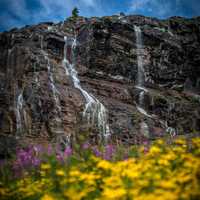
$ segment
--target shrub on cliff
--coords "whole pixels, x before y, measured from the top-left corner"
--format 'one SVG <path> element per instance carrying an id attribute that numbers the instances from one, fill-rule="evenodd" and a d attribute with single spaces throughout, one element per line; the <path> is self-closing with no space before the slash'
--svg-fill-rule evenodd
<path id="1" fill-rule="evenodd" d="M 72 18 L 74 18 L 74 19 L 78 17 L 79 15 L 79 11 L 77 7 L 75 7 L 72 11 Z"/>

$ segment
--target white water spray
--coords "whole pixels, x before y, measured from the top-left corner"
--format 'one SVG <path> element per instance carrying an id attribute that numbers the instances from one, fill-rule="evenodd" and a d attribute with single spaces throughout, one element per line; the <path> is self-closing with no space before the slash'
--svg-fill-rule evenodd
<path id="1" fill-rule="evenodd" d="M 144 51 L 143 48 L 142 35 L 140 27 L 136 26 L 134 26 L 134 28 L 136 36 L 137 57 L 137 64 L 138 68 L 137 79 L 137 86 L 140 87 L 144 87 L 144 79 L 145 81 L 144 75 L 143 58 Z"/>
<path id="2" fill-rule="evenodd" d="M 20 133 L 22 132 L 22 118 L 21 114 L 23 111 L 23 102 L 24 102 L 22 93 L 20 93 L 17 98 L 16 113 L 16 122 L 17 132 Z"/>
<path id="3" fill-rule="evenodd" d="M 49 61 L 48 55 L 45 55 L 45 60 L 47 61 L 47 65 L 49 80 L 52 91 L 53 92 L 53 96 L 57 110 L 58 110 L 59 114 L 61 113 L 61 108 L 58 96 L 59 93 L 55 85 L 55 84 L 52 71 L 51 70 L 50 59 Z"/>
<path id="4" fill-rule="evenodd" d="M 58 99 L 59 93 L 55 85 L 55 82 L 53 76 L 52 68 L 50 62 L 50 60 L 47 53 L 43 50 L 43 36 L 41 36 L 41 50 L 44 57 L 47 63 L 48 74 L 49 80 L 49 81 L 53 95 L 54 100 L 58 116 L 59 115 L 61 114 L 61 108 L 59 98 Z"/>
<path id="5" fill-rule="evenodd" d="M 143 61 L 143 57 L 142 57 L 144 53 L 143 52 L 143 48 L 142 35 L 140 27 L 136 26 L 134 26 L 135 33 L 136 37 L 137 57 L 137 65 L 138 69 L 137 76 L 137 85 L 135 87 L 140 90 L 139 97 L 139 101 L 137 107 L 138 111 L 144 115 L 152 118 L 152 116 L 147 113 L 143 108 L 144 100 L 144 96 L 148 91 L 144 86 L 144 79 L 145 81 L 144 72 Z"/>
<path id="6" fill-rule="evenodd" d="M 155 118 L 153 115 L 149 115 L 143 107 L 144 103 L 144 96 L 148 91 L 148 89 L 144 87 L 145 79 L 145 73 L 143 63 L 144 48 L 143 47 L 142 33 L 140 27 L 136 26 L 134 26 L 134 28 L 136 36 L 137 57 L 137 64 L 138 68 L 137 79 L 137 85 L 134 87 L 136 88 L 140 90 L 141 90 L 139 96 L 139 105 L 137 105 L 137 107 L 138 111 L 147 117 L 150 118 L 154 119 Z M 166 132 L 173 136 L 176 135 L 176 132 L 174 128 L 170 127 L 169 127 L 167 122 L 162 122 L 160 119 L 161 124 L 164 124 L 166 129 Z M 148 130 L 147 127 L 146 130 Z"/>
<path id="7" fill-rule="evenodd" d="M 76 36 L 73 40 L 71 47 L 72 59 L 72 64 L 67 58 L 68 39 L 65 35 L 64 40 L 65 40 L 64 53 L 63 66 L 65 70 L 66 75 L 69 75 L 72 79 L 75 88 L 77 88 L 85 98 L 86 102 L 85 108 L 83 112 L 83 117 L 87 119 L 88 124 L 92 124 L 93 125 L 97 124 L 99 130 L 105 139 L 109 137 L 110 133 L 109 126 L 107 121 L 108 119 L 107 115 L 107 111 L 103 104 L 96 98 L 92 95 L 82 88 L 80 81 L 78 77 L 78 74 L 75 68 L 75 57 L 74 52 L 76 48 L 77 44 Z"/>
<path id="8" fill-rule="evenodd" d="M 34 77 L 35 80 L 34 80 L 37 87 L 40 87 L 39 76 L 39 72 L 36 71 L 36 64 L 38 63 L 34 63 L 34 75 L 35 79 Z"/>
<path id="9" fill-rule="evenodd" d="M 16 98 L 15 101 L 14 105 L 15 109 L 16 125 L 16 131 L 18 134 L 22 132 L 23 124 L 22 126 L 22 121 L 23 105 L 24 104 L 23 95 L 21 91 Z M 11 67 L 13 63 L 12 62 L 12 53 L 15 47 L 10 48 L 12 49 L 8 49 L 8 51 L 7 64 L 10 65 L 10 68 L 13 68 Z M 12 73 L 10 69 L 9 71 L 8 69 L 8 75 L 10 80 L 11 73 Z M 14 35 L 13 33 L 11 38 L 14 39 Z M 9 67 L 7 68 L 9 69 Z"/>

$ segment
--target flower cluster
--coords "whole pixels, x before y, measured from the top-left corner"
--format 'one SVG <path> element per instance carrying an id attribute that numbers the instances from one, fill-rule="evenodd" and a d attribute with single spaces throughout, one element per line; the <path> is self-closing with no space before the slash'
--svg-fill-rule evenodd
<path id="1" fill-rule="evenodd" d="M 156 141 L 146 149 L 146 146 L 132 147 L 127 151 L 121 147 L 110 145 L 106 146 L 103 150 L 85 144 L 80 152 L 75 152 L 68 148 L 60 156 L 51 154 L 44 159 L 40 159 L 40 165 L 37 161 L 37 172 L 26 170 L 23 176 L 16 178 L 9 182 L 9 177 L 0 179 L 0 193 L 1 199 L 10 199 L 23 200 L 27 199 L 36 200 L 62 200 L 66 199 L 73 200 L 82 200 L 80 199 L 91 200 L 95 199 L 98 200 L 104 199 L 111 200 L 127 200 L 131 199 L 144 200 L 177 200 L 200 199 L 200 138 L 195 138 L 190 141 L 183 139 L 176 139 L 173 143 L 169 144 L 161 140 Z M 127 155 L 125 160 L 123 156 L 119 156 L 120 151 Z"/>

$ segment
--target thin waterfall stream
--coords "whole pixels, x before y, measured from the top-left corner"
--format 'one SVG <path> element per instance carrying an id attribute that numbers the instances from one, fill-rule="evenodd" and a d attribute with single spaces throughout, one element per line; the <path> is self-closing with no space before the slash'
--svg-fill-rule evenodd
<path id="1" fill-rule="evenodd" d="M 56 87 L 55 85 L 55 81 L 54 81 L 52 69 L 49 57 L 48 58 L 48 53 L 45 52 L 43 48 L 43 37 L 41 37 L 41 48 L 42 56 L 43 54 L 45 61 L 46 59 L 48 72 L 49 81 L 53 95 L 54 100 L 56 108 L 57 114 L 58 115 L 60 116 L 61 114 L 61 107 L 60 102 L 58 97 L 59 93 L 59 92 Z M 61 121 L 60 118 L 59 120 Z"/>
<path id="2" fill-rule="evenodd" d="M 81 93 L 84 97 L 86 102 L 85 107 L 83 112 L 83 116 L 87 121 L 87 123 L 93 125 L 97 125 L 99 131 L 101 135 L 105 139 L 107 139 L 110 135 L 110 130 L 109 126 L 108 121 L 107 111 L 103 104 L 95 97 L 87 92 L 86 90 L 82 88 L 80 81 L 78 77 L 78 73 L 75 68 L 75 50 L 77 46 L 77 41 L 76 37 L 72 39 L 71 44 L 67 42 L 69 42 L 69 40 L 67 36 L 65 36 L 64 39 L 65 43 L 64 47 L 64 51 L 63 66 L 65 70 L 66 76 L 70 76 L 73 82 L 75 88 L 77 88 Z M 67 51 L 68 45 L 70 45 L 71 53 L 71 63 L 68 57 L 67 59 Z"/>
<path id="3" fill-rule="evenodd" d="M 23 130 L 23 117 L 22 119 L 23 111 L 24 102 L 23 95 L 23 91 L 18 89 L 18 88 L 17 86 L 16 94 L 17 94 L 14 105 L 15 109 L 16 125 L 16 130 L 17 134 L 21 134 Z M 14 47 L 10 48 L 12 49 L 8 49 L 8 56 L 7 61 L 8 65 L 13 65 L 12 61 L 13 57 L 12 59 L 12 53 L 14 49 Z M 11 73 L 11 72 L 12 71 L 8 71 L 9 77 Z M 14 38 L 14 34 L 12 34 L 12 39 Z"/>
<path id="4" fill-rule="evenodd" d="M 65 136 L 62 122 L 63 124 L 62 117 L 61 119 L 62 111 L 59 96 L 60 94 L 57 88 L 56 89 L 55 81 L 53 76 L 52 65 L 50 62 L 50 60 L 47 52 L 44 51 L 43 46 L 44 48 L 43 41 L 43 37 L 41 37 L 41 48 L 42 54 L 47 63 L 48 75 L 50 85 L 52 92 L 55 105 L 56 109 L 56 122 L 58 126 L 59 129 L 56 130 L 57 137 L 58 139 L 57 141 L 62 145 L 64 145 L 64 147 L 69 146 L 71 142 L 70 135 L 71 134 L 66 135 Z"/>
<path id="5" fill-rule="evenodd" d="M 137 60 L 137 65 L 138 69 L 137 76 L 137 85 L 135 87 L 140 90 L 139 97 L 139 99 L 137 107 L 138 111 L 144 115 L 150 118 L 152 118 L 152 116 L 147 113 L 143 107 L 144 101 L 144 96 L 148 91 L 148 89 L 144 87 L 144 82 L 145 78 L 144 74 L 143 57 L 143 46 L 142 35 L 140 27 L 136 26 L 134 26 L 134 28 L 136 36 Z"/>
<path id="6" fill-rule="evenodd" d="M 23 96 L 22 92 L 20 92 L 17 98 L 16 113 L 16 121 L 17 133 L 21 133 L 22 131 L 22 119 L 23 105 L 24 99 L 23 101 Z"/>
<path id="7" fill-rule="evenodd" d="M 144 49 L 143 45 L 142 32 L 140 27 L 135 25 L 134 24 L 134 28 L 136 37 L 137 63 L 138 70 L 137 75 L 137 83 L 135 87 L 136 88 L 140 90 L 139 97 L 139 99 L 137 107 L 138 111 L 147 117 L 150 118 L 154 119 L 155 117 L 152 115 L 148 114 L 148 113 L 144 108 L 144 95 L 149 92 L 147 88 L 146 88 L 144 84 L 145 82 L 145 72 L 143 62 Z M 176 133 L 175 129 L 171 127 L 168 126 L 168 122 L 167 121 L 163 122 L 162 120 L 159 120 L 161 124 L 165 126 L 166 130 L 166 132 L 170 134 L 171 135 L 175 135 Z M 148 124 L 144 124 L 141 126 L 146 126 Z M 140 127 L 142 128 L 144 127 Z"/>

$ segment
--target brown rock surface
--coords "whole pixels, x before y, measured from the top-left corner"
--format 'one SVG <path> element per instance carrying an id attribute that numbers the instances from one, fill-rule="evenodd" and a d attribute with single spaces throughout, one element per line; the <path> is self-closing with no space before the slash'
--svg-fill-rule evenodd
<path id="1" fill-rule="evenodd" d="M 98 99 L 108 109 L 109 124 L 112 135 L 127 143 L 133 143 L 142 135 L 141 123 L 145 122 L 148 126 L 148 133 L 146 137 L 154 138 L 165 132 L 165 126 L 163 122 L 167 122 L 168 126 L 173 127 L 178 134 L 186 134 L 196 131 L 200 131 L 200 30 L 200 18 L 188 19 L 176 17 L 165 20 L 161 20 L 139 16 L 127 16 L 120 20 L 117 15 L 112 17 L 94 18 L 87 19 L 79 17 L 76 22 L 68 19 L 62 24 L 45 23 L 34 26 L 27 26 L 21 29 L 14 29 L 8 32 L 0 33 L 0 134 L 4 136 L 11 136 L 35 138 L 44 138 L 50 140 L 55 140 L 78 134 L 82 134 L 89 129 L 95 135 L 99 135 L 96 127 L 88 125 L 82 115 L 86 101 L 79 90 L 75 88 L 70 77 L 66 75 L 62 64 L 64 48 L 64 36 L 74 37 L 75 29 L 77 33 L 76 64 L 76 69 L 83 88 Z M 137 75 L 137 61 L 136 40 L 134 25 L 140 26 L 142 31 L 144 47 L 143 58 L 145 73 L 145 86 L 148 90 L 144 97 L 144 103 L 143 107 L 152 118 L 146 116 L 139 112 L 136 106 L 138 102 L 139 94 L 135 87 Z M 45 57 L 44 52 L 48 54 L 54 84 L 57 90 L 56 96 L 58 101 L 56 106 L 55 97 L 52 91 L 48 70 L 48 61 Z M 22 94 L 22 106 L 18 109 L 21 117 L 21 130 L 17 129 L 17 108 L 19 108 L 19 94 Z M 69 44 L 67 53 L 70 58 L 71 51 Z M 57 105 L 61 108 L 60 113 Z"/>

